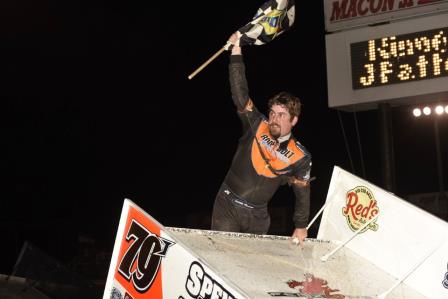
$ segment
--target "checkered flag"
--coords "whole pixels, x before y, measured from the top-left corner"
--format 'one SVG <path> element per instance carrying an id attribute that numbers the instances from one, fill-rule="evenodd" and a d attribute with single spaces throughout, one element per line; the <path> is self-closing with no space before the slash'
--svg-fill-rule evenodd
<path id="1" fill-rule="evenodd" d="M 251 22 L 240 28 L 237 32 L 239 36 L 239 40 L 236 45 L 242 46 L 249 45 L 262 45 L 271 41 L 276 37 L 288 29 L 293 25 L 295 16 L 295 5 L 294 0 L 269 0 L 260 7 Z"/>
<path id="2" fill-rule="evenodd" d="M 238 39 L 235 45 L 239 46 L 254 45 L 262 45 L 271 41 L 279 35 L 290 28 L 293 25 L 295 16 L 295 5 L 294 0 L 269 0 L 260 7 L 251 22 L 242 27 L 237 31 Z M 229 40 L 225 45 L 204 63 L 188 76 L 190 80 L 223 52 L 231 49 L 233 45 Z"/>

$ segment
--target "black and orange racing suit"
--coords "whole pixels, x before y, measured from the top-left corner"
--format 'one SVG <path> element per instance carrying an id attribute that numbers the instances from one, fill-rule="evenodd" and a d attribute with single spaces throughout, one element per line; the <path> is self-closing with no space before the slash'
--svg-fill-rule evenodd
<path id="1" fill-rule="evenodd" d="M 281 185 L 290 182 L 292 178 L 308 181 L 311 169 L 311 155 L 292 135 L 289 139 L 275 146 L 276 142 L 269 132 L 267 118 L 256 109 L 249 98 L 249 92 L 245 72 L 245 67 L 242 55 L 230 55 L 229 75 L 232 97 L 243 125 L 243 134 L 239 141 L 238 147 L 233 159 L 231 166 L 217 195 L 214 203 L 211 228 L 215 230 L 262 234 L 266 234 L 269 228 L 270 220 L 267 207 L 270 200 Z M 310 188 L 308 183 L 305 187 L 291 183 L 296 198 L 293 221 L 296 228 L 305 228 L 309 217 L 310 197 Z M 266 159 L 277 172 L 274 173 L 267 165 Z M 263 155 L 259 153 L 263 150 Z"/>

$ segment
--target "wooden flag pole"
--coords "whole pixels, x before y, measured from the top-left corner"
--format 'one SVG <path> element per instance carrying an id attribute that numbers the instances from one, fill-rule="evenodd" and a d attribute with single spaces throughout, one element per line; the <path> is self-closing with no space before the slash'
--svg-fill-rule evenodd
<path id="1" fill-rule="evenodd" d="M 195 76 L 203 69 L 209 64 L 224 51 L 228 49 L 231 44 L 230 42 L 227 42 L 225 46 L 224 46 L 211 57 L 199 67 L 192 73 L 188 76 L 188 80 L 189 78 L 190 80 Z"/>

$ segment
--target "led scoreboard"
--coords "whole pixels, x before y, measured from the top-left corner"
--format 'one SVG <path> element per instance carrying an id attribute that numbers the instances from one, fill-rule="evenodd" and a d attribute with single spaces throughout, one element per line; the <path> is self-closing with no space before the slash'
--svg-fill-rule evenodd
<path id="1" fill-rule="evenodd" d="M 326 34 L 326 51 L 328 98 L 329 107 L 345 110 L 361 110 L 376 109 L 379 102 L 387 102 L 393 106 L 443 100 L 448 99 L 448 12 L 427 16 L 422 16 L 375 26 L 367 26 Z"/>
<path id="2" fill-rule="evenodd" d="M 392 36 L 355 43 L 351 43 L 351 59 L 352 79 L 353 89 L 358 89 L 419 80 L 429 79 L 448 75 L 448 27 L 407 34 Z"/>

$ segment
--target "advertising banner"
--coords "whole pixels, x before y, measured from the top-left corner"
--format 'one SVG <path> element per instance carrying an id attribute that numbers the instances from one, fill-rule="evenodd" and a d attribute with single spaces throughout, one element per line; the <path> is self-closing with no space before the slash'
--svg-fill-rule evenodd
<path id="1" fill-rule="evenodd" d="M 417 16 L 430 14 L 448 10 L 448 0 L 324 0 L 325 23 L 326 31 L 330 32 L 381 23 L 403 19 Z"/>
<path id="2" fill-rule="evenodd" d="M 318 238 L 342 241 L 349 240 L 354 234 L 359 233 L 351 240 L 345 246 L 386 272 L 415 289 L 429 298 L 448 298 L 447 278 L 448 250 L 448 223 L 432 215 L 388 192 L 340 168 L 335 165 L 318 234 Z M 376 217 L 366 228 L 361 229 L 367 222 Z"/>
<path id="3" fill-rule="evenodd" d="M 227 299 L 246 298 L 233 286 L 216 275 L 215 271 L 198 258 L 170 235 L 159 223 L 130 200 L 126 199 L 124 203 L 114 247 L 106 284 L 103 299 L 136 299 L 143 298 L 160 299 L 164 298 L 175 299 L 205 299 L 220 298 Z"/>

